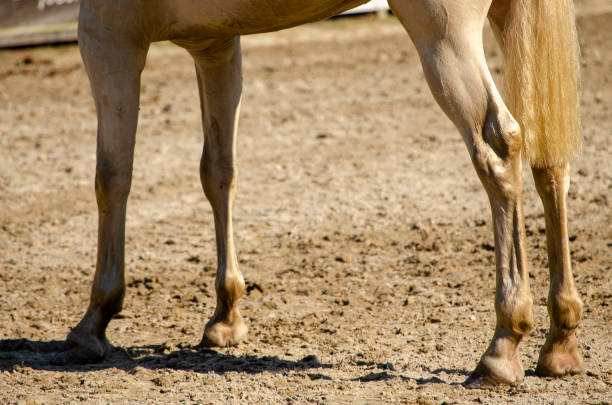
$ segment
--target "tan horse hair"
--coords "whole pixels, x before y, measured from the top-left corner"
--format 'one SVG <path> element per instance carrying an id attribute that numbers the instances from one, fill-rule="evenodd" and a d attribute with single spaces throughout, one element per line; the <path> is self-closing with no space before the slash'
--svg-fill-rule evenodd
<path id="1" fill-rule="evenodd" d="M 582 139 L 579 112 L 579 51 L 575 24 L 573 0 L 517 0 L 511 2 L 509 14 L 504 27 L 503 39 L 506 62 L 505 83 L 505 100 L 509 109 L 521 126 L 523 135 L 523 154 L 533 167 L 545 167 L 564 166 L 581 151 Z"/>

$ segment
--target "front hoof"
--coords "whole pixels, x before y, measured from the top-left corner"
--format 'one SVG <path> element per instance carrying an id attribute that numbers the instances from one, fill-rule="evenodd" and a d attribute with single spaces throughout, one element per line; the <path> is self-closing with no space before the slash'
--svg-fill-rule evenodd
<path id="1" fill-rule="evenodd" d="M 520 384 L 524 377 L 524 372 L 520 364 L 517 359 L 508 360 L 503 358 L 483 356 L 476 368 L 466 380 L 463 384 L 466 388 L 493 388 L 502 385 L 509 385 L 514 386 Z"/>
<path id="2" fill-rule="evenodd" d="M 81 364 L 88 364 L 101 362 L 111 350 L 111 346 L 106 337 L 99 337 L 81 333 L 76 329 L 70 332 L 66 340 L 66 350 L 56 355 L 51 361 L 54 365 Z"/>
<path id="3" fill-rule="evenodd" d="M 54 356 L 51 360 L 51 364 L 56 365 L 76 365 L 91 364 L 98 363 L 104 360 L 105 356 L 104 354 L 100 355 L 99 353 L 93 352 L 86 348 L 80 347 L 73 347 Z"/>
<path id="4" fill-rule="evenodd" d="M 567 375 L 581 374 L 584 370 L 584 364 L 582 356 L 580 352 L 574 335 L 571 335 L 556 342 L 549 336 L 541 350 L 537 366 L 535 371 L 536 375 L 544 377 L 561 377 Z"/>
<path id="5" fill-rule="evenodd" d="M 211 320 L 206 326 L 203 337 L 199 345 L 201 347 L 222 347 L 235 346 L 246 339 L 248 332 L 248 327 L 240 315 L 238 315 L 232 322 L 224 321 L 217 321 Z"/>

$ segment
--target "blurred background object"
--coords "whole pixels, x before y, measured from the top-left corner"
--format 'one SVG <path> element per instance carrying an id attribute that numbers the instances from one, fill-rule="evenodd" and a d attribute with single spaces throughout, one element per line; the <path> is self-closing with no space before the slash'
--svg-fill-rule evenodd
<path id="1" fill-rule="evenodd" d="M 12 47 L 76 41 L 77 37 L 76 31 L 78 14 L 78 0 L 1 0 L 0 5 L 0 47 Z"/>

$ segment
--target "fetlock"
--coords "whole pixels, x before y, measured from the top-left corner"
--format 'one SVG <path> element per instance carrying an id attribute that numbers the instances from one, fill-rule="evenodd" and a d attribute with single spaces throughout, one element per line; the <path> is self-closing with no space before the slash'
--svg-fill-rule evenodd
<path id="1" fill-rule="evenodd" d="M 239 273 L 236 275 L 226 275 L 223 280 L 216 282 L 217 300 L 217 308 L 222 307 L 228 310 L 236 306 L 241 297 L 245 294 L 246 288 L 243 277 Z"/>
<path id="2" fill-rule="evenodd" d="M 559 329 L 559 333 L 567 332 L 570 333 L 577 328 L 581 320 L 583 304 L 575 291 L 572 293 L 550 295 L 548 301 L 548 311 L 551 322 L 551 332 L 553 328 Z"/>
<path id="3" fill-rule="evenodd" d="M 496 308 L 497 323 L 516 335 L 521 336 L 525 335 L 530 332 L 534 324 L 532 298 L 528 295 L 516 295 L 509 297 L 503 297 L 496 299 L 495 309 Z"/>
<path id="4" fill-rule="evenodd" d="M 582 303 L 574 290 L 574 293 L 551 295 L 548 301 L 548 308 L 551 324 L 546 340 L 541 349 L 536 369 L 536 375 L 558 377 L 563 375 L 581 373 L 584 369 L 584 364 L 575 333 L 580 322 L 582 311 Z"/>

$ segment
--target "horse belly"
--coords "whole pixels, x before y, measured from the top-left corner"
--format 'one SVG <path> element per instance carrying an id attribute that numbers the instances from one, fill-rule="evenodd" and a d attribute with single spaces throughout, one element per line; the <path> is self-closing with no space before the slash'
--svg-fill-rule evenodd
<path id="1" fill-rule="evenodd" d="M 309 1 L 299 0 L 216 0 L 207 1 L 186 0 L 167 0 L 167 27 L 164 31 L 167 39 L 229 35 L 240 35 L 279 30 L 330 17 L 364 3 L 369 0 L 313 0 Z"/>

